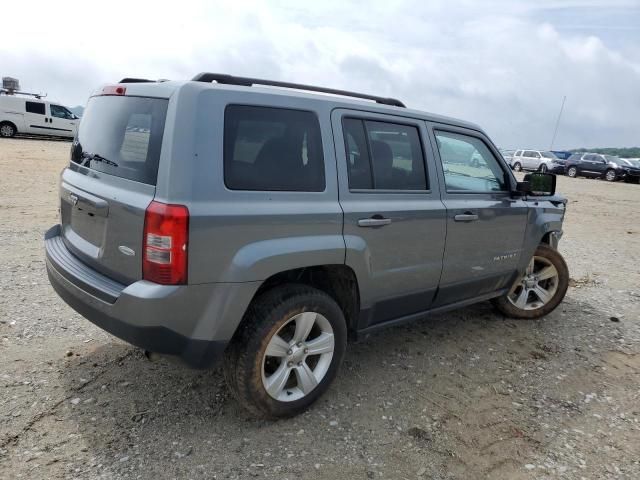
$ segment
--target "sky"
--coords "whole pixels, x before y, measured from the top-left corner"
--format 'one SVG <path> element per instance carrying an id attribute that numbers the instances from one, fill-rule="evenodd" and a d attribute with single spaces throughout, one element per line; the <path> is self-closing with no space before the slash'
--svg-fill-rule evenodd
<path id="1" fill-rule="evenodd" d="M 20 78 L 22 90 L 40 92 L 71 107 L 84 104 L 95 87 L 127 77 L 189 79 L 201 70 L 319 85 L 398 98 L 412 108 L 477 122 L 502 148 L 549 148 L 563 97 L 567 96 L 554 148 L 640 146 L 640 0 L 458 0 L 288 1 L 139 1 L 115 2 L 23 0 L 15 21 L 3 21 L 4 42 L 0 42 L 0 75 Z"/>

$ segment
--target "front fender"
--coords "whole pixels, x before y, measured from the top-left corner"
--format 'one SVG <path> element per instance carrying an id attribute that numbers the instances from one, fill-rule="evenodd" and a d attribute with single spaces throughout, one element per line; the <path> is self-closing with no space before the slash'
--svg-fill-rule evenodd
<path id="1" fill-rule="evenodd" d="M 315 236 L 302 236 L 288 237 L 259 241 L 244 246 L 236 253 L 227 269 L 222 275 L 221 282 L 239 282 L 262 281 L 278 273 L 289 270 L 320 265 L 339 264 L 345 264 L 345 245 L 342 235 L 317 235 Z"/>
<path id="2" fill-rule="evenodd" d="M 528 212 L 528 216 L 527 229 L 523 246 L 523 251 L 518 269 L 519 273 L 523 273 L 527 266 L 537 247 L 542 243 L 544 238 L 550 234 L 554 234 L 554 238 L 559 239 L 562 235 L 562 225 L 566 209 L 567 200 L 563 197 L 559 196 L 544 198 L 530 198 L 526 201 L 529 207 Z M 557 248 L 557 241 L 555 245 L 551 245 Z"/>

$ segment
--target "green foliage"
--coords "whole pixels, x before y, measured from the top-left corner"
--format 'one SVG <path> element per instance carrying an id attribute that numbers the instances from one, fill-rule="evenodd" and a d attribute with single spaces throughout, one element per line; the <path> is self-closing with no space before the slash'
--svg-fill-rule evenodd
<path id="1" fill-rule="evenodd" d="M 630 147 L 626 148 L 592 148 L 590 149 L 582 148 L 570 150 L 574 153 L 585 153 L 583 152 L 596 153 L 617 156 L 621 158 L 640 158 L 640 147 Z"/>

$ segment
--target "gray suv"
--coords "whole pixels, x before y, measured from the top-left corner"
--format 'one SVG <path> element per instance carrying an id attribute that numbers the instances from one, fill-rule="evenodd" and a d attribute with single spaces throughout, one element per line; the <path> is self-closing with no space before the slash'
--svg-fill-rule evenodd
<path id="1" fill-rule="evenodd" d="M 568 284 L 568 268 L 556 249 L 562 230 L 566 200 L 555 194 L 555 175 L 534 173 L 518 183 L 497 148 L 477 125 L 405 108 L 398 100 L 316 87 L 207 73 L 183 82 L 130 79 L 97 90 L 90 99 L 71 150 L 71 158 L 60 179 L 60 222 L 45 234 L 47 272 L 54 289 L 72 308 L 105 330 L 147 351 L 178 356 L 194 367 L 207 367 L 222 359 L 227 385 L 241 404 L 258 416 L 289 417 L 305 409 L 329 387 L 343 359 L 348 339 L 435 313 L 491 299 L 506 316 L 530 319 L 548 314 L 563 300 Z"/>

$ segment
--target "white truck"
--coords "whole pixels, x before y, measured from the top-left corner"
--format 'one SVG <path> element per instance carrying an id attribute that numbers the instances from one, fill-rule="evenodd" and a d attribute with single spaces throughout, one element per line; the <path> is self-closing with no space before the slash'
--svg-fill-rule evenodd
<path id="1" fill-rule="evenodd" d="M 46 101 L 33 95 L 11 94 L 0 93 L 0 137 L 12 137 L 17 134 L 56 136 L 73 138 L 76 133 L 79 118 L 67 108 L 54 102 Z"/>

